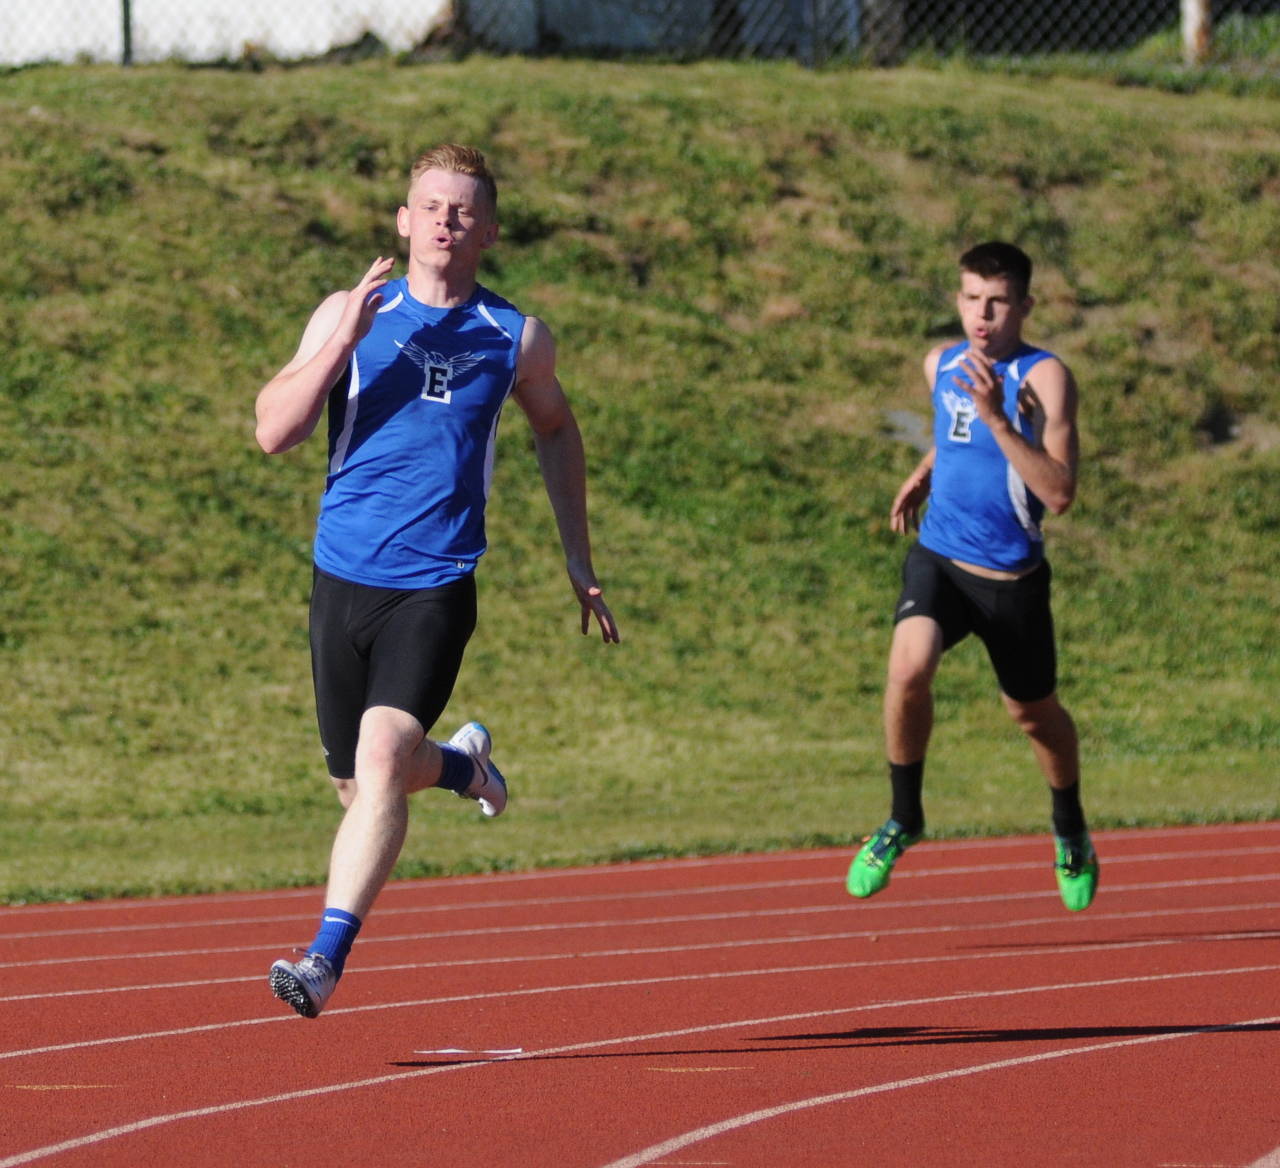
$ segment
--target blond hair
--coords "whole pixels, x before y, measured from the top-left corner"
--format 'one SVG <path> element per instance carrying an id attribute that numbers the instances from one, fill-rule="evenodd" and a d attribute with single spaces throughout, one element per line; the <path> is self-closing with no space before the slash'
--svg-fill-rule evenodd
<path id="1" fill-rule="evenodd" d="M 410 188 L 424 172 L 433 169 L 470 176 L 476 179 L 488 196 L 491 210 L 496 217 L 498 199 L 496 182 L 483 154 L 479 150 L 468 146 L 446 143 L 425 151 L 414 160 L 409 172 Z"/>

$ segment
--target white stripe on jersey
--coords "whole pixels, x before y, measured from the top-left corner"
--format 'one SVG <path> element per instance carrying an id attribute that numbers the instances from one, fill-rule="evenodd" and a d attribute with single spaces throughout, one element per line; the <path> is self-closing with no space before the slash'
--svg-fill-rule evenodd
<path id="1" fill-rule="evenodd" d="M 1028 500 L 1028 492 L 1025 482 L 1010 462 L 1007 466 L 1007 484 L 1009 498 L 1020 526 L 1032 541 L 1041 542 L 1043 538 L 1040 527 L 1031 519 Z"/>
<path id="2" fill-rule="evenodd" d="M 351 363 L 351 376 L 348 387 L 348 405 L 342 431 L 335 445 L 335 451 L 329 467 L 329 474 L 337 473 L 342 468 L 350 443 L 358 410 L 358 398 L 360 386 L 358 360 L 353 351 Z M 379 315 L 394 309 L 405 299 L 401 290 L 391 301 L 379 307 L 377 311 Z"/>
<path id="3" fill-rule="evenodd" d="M 487 306 L 479 302 L 476 306 L 478 312 L 496 328 L 505 337 L 510 341 L 516 341 L 510 332 L 501 325 L 489 310 Z"/>
<path id="4" fill-rule="evenodd" d="M 342 430 L 335 447 L 329 470 L 330 474 L 337 473 L 343 466 L 353 432 L 358 405 L 358 399 L 360 384 L 358 360 L 354 352 L 351 359 L 351 372 L 347 397 L 347 408 Z"/>
<path id="5" fill-rule="evenodd" d="M 490 495 L 495 461 L 497 436 L 502 414 L 502 407 L 500 407 L 494 417 L 488 437 L 483 472 L 483 483 L 484 497 L 487 502 Z M 514 372 L 504 397 L 504 404 L 510 398 L 516 383 L 516 378 Z M 510 338 L 509 333 L 499 325 L 499 329 Z"/>

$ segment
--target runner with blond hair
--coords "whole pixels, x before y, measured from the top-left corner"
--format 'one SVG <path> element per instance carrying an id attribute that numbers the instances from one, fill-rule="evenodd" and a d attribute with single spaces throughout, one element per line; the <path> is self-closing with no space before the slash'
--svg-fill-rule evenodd
<path id="1" fill-rule="evenodd" d="M 392 870 L 406 837 L 409 794 L 435 786 L 477 801 L 485 816 L 501 815 L 509 799 L 505 780 L 492 760 L 490 731 L 471 721 L 443 743 L 428 736 L 451 695 L 476 618 L 475 569 L 486 548 L 485 517 L 499 417 L 508 397 L 522 409 L 530 425 L 585 634 L 594 618 L 606 643 L 619 641 L 616 627 L 593 568 L 587 515 L 585 456 L 578 424 L 558 378 L 551 330 L 477 282 L 480 261 L 499 238 L 496 183 L 480 151 L 449 143 L 422 154 L 412 165 L 406 203 L 396 212 L 397 231 L 408 244 L 407 274 L 393 280 L 394 258 L 377 257 L 352 290 L 332 293 L 313 312 L 294 355 L 256 396 L 257 440 L 266 453 L 281 453 L 308 439 L 328 412 L 328 470 L 316 529 L 309 631 L 319 731 L 329 771 L 344 812 L 333 843 L 325 902 L 316 937 L 300 960 L 276 960 L 268 975 L 272 991 L 305 1017 L 316 1018 L 334 992 L 356 935 Z"/>

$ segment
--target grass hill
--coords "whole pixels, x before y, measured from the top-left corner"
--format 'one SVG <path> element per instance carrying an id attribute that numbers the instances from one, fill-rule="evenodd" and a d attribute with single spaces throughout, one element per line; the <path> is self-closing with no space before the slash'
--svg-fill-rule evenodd
<path id="1" fill-rule="evenodd" d="M 479 144 L 500 173 L 504 233 L 484 280 L 556 329 L 562 372 L 587 438 L 597 562 L 625 640 L 619 648 L 581 639 L 526 427 L 516 410 L 504 422 L 481 587 L 481 622 L 444 728 L 475 716 L 492 726 L 515 801 L 497 823 L 436 792 L 418 798 L 400 875 L 851 841 L 884 817 L 878 698 L 902 543 L 885 518 L 927 411 L 919 361 L 934 339 L 957 333 L 950 305 L 958 252 L 985 237 L 1014 238 L 1038 260 L 1031 338 L 1062 353 L 1081 381 L 1084 470 L 1077 506 L 1048 525 L 1062 652 L 1062 690 L 1082 729 L 1088 806 L 1098 826 L 1277 817 L 1280 414 L 1274 380 L 1280 364 L 1280 107 L 1270 98 L 1124 88 L 1105 81 L 928 70 L 808 72 L 786 63 L 674 66 L 476 59 L 462 63 L 232 71 L 47 67 L 0 79 L 0 304 L 7 351 L 0 373 L 0 900 L 134 894 L 320 881 L 337 812 L 315 743 L 305 639 L 310 531 L 324 467 L 321 441 L 270 460 L 252 442 L 253 395 L 290 354 L 311 307 L 391 248 L 408 159 L 442 139 Z M 980 647 L 967 643 L 947 659 L 926 792 L 932 831 L 947 834 L 1045 829 L 1049 805 L 1025 744 L 999 708 Z"/>

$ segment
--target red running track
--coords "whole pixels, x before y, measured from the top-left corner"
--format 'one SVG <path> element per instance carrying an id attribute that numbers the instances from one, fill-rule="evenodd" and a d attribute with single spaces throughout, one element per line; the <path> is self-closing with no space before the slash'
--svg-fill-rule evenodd
<path id="1" fill-rule="evenodd" d="M 356 947 L 341 987 L 320 1020 L 301 1020 L 268 993 L 269 962 L 310 938 L 319 901 L 314 890 L 0 909 L 0 1166 L 181 1166 L 412 1165 L 626 1168 L 643 1165 L 808 1168 L 1001 1165 L 1280 1168 L 1280 823 L 1098 833 L 1103 884 L 1091 910 L 1069 915 L 1056 899 L 1048 838 L 922 843 L 901 862 L 887 891 L 858 903 L 842 890 L 849 852 L 832 850 L 396 883 L 389 886 Z"/>

